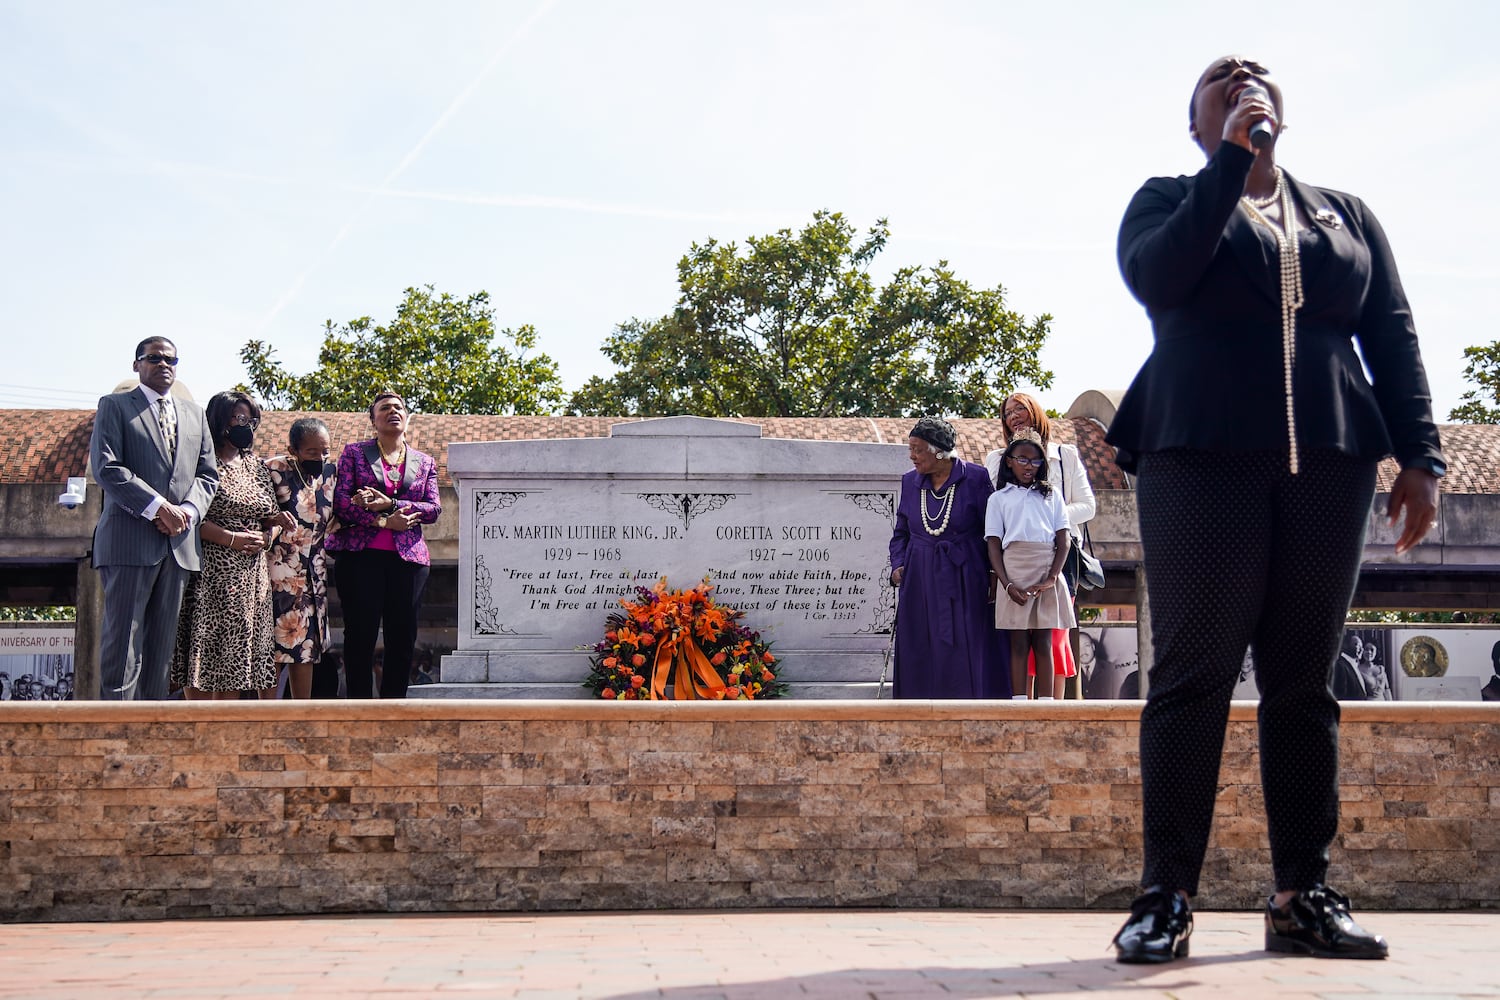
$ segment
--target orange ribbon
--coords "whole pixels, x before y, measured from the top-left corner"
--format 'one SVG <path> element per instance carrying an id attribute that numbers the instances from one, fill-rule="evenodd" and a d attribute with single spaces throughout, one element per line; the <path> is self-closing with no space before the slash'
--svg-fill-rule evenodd
<path id="1" fill-rule="evenodd" d="M 697 646 L 689 632 L 685 629 L 664 636 L 660 639 L 652 671 L 651 700 L 662 700 L 666 698 L 666 685 L 675 668 L 672 700 L 714 699 L 722 696 L 726 686 L 707 658 Z"/>

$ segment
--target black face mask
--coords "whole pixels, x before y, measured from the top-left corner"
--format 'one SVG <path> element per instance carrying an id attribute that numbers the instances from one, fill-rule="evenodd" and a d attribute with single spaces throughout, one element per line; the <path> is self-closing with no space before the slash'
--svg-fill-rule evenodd
<path id="1" fill-rule="evenodd" d="M 302 473 L 306 478 L 311 479 L 322 475 L 324 467 L 324 462 L 320 460 L 301 460 L 298 464 Z"/>
<path id="2" fill-rule="evenodd" d="M 240 450 L 248 449 L 254 442 L 254 430 L 248 426 L 238 425 L 232 425 L 228 430 L 226 435 L 230 443 Z"/>

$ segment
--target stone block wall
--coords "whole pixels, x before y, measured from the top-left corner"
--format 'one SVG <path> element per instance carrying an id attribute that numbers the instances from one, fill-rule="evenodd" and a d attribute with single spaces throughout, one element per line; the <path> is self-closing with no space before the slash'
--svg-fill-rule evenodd
<path id="1" fill-rule="evenodd" d="M 387 703 L 8 704 L 0 707 L 0 920 L 77 920 L 376 911 L 547 910 L 793 906 L 1121 908 L 1135 892 L 1140 850 L 1138 703 L 892 703 L 638 704 L 436 701 Z M 1343 823 L 1329 879 L 1367 908 L 1500 907 L 1500 706 L 1398 704 L 1345 707 Z M 1253 907 L 1268 889 L 1269 866 L 1251 705 L 1234 707 L 1200 907 Z"/>

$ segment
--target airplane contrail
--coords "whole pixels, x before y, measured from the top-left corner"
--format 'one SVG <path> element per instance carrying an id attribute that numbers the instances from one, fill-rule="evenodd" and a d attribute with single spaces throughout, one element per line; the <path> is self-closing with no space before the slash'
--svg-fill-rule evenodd
<path id="1" fill-rule="evenodd" d="M 337 249 L 374 200 L 383 194 L 383 189 L 398 179 L 421 154 L 432 138 L 452 119 L 504 57 L 555 4 L 557 0 L 544 0 L 497 48 L 490 58 L 470 82 L 450 103 L 433 124 L 384 178 L 379 189 L 368 192 L 365 197 L 329 243 L 298 275 L 262 320 L 257 329 L 257 337 L 262 336 L 283 310 L 299 293 L 309 278 Z"/>

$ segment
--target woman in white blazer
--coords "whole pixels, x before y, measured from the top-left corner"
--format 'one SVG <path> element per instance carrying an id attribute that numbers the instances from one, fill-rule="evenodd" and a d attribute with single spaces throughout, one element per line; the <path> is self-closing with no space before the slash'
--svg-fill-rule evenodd
<path id="1" fill-rule="evenodd" d="M 1048 481 L 1052 487 L 1061 491 L 1068 515 L 1070 531 L 1074 536 L 1081 537 L 1082 525 L 1092 519 L 1096 512 L 1096 502 L 1086 471 L 1076 447 L 1051 441 L 1050 420 L 1037 400 L 1023 393 L 1016 393 L 1005 399 L 1002 410 L 1004 439 L 1008 447 L 1017 432 L 1030 428 L 1040 435 L 1048 458 Z M 988 452 L 984 463 L 993 483 L 998 481 L 1002 448 Z M 1076 581 L 1070 579 L 1069 586 L 1076 586 Z"/>

